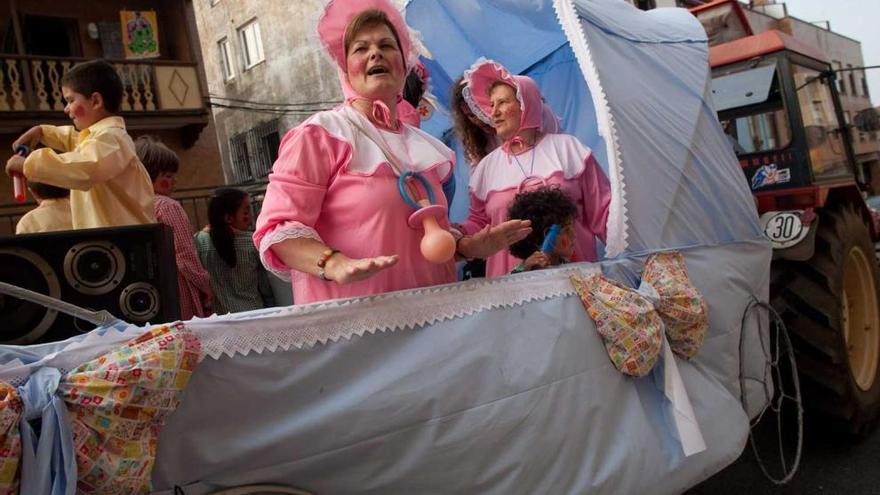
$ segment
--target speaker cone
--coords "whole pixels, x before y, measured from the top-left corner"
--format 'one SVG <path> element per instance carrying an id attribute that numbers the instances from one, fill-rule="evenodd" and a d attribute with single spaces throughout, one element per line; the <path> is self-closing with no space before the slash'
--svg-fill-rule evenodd
<path id="1" fill-rule="evenodd" d="M 87 241 L 75 245 L 68 250 L 64 260 L 64 274 L 68 284 L 81 293 L 89 295 L 99 295 L 108 293 L 118 286 L 125 274 L 126 268 L 125 260 L 119 249 L 114 243 L 106 241 Z"/>
<path id="2" fill-rule="evenodd" d="M 158 314 L 160 307 L 159 291 L 149 283 L 142 282 L 138 282 L 129 285 L 122 290 L 119 300 L 119 305 L 124 319 L 130 322 L 144 323 Z"/>
<path id="3" fill-rule="evenodd" d="M 17 345 L 33 343 L 46 333 L 56 319 L 57 311 L 47 309 L 40 305 L 22 300 L 8 295 L 0 294 L 0 343 Z M 0 280 L 7 283 L 58 299 L 60 299 L 60 287 L 57 275 L 44 258 L 29 250 L 18 248 L 1 248 L 0 253 Z"/>

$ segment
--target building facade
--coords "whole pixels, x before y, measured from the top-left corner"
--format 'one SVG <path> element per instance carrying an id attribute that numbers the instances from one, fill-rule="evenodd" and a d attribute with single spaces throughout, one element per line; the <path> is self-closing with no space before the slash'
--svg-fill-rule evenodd
<path id="1" fill-rule="evenodd" d="M 114 64 L 124 81 L 124 98 L 121 113 L 132 136 L 148 133 L 157 136 L 178 153 L 181 159 L 178 187 L 183 198 L 205 194 L 199 189 L 224 183 L 219 151 L 209 109 L 206 103 L 207 88 L 192 0 L 67 0 L 63 2 L 42 2 L 34 0 L 10 0 L 0 3 L 0 26 L 4 30 L 0 52 L 0 149 L 10 150 L 12 142 L 24 131 L 36 124 L 71 125 L 63 110 L 60 81 L 64 73 L 80 61 L 103 58 Z M 0 235 L 12 233 L 18 217 L 34 205 L 13 203 L 11 179 L 0 173 Z M 195 222 L 204 217 L 204 205 L 185 201 Z"/>
<path id="2" fill-rule="evenodd" d="M 317 111 L 331 108 L 341 102 L 342 97 L 335 68 L 324 54 L 314 30 L 323 4 L 320 0 L 306 0 L 294 2 L 276 2 L 272 0 L 253 0 L 246 2 L 230 0 L 200 0 L 195 7 L 208 82 L 208 87 L 227 183 L 258 186 L 265 182 L 277 155 L 280 140 L 288 130 Z"/>

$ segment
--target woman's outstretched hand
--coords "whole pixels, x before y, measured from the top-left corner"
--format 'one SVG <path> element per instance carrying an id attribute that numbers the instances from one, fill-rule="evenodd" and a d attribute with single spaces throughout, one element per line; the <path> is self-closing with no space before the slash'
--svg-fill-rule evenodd
<path id="1" fill-rule="evenodd" d="M 487 226 L 470 237 L 465 237 L 460 240 L 458 246 L 458 253 L 466 258 L 486 258 L 527 237 L 531 232 L 531 222 L 527 220 L 509 220 L 495 226 Z"/>
<path id="2" fill-rule="evenodd" d="M 385 269 L 395 265 L 399 259 L 399 255 L 381 256 L 371 258 L 353 259 L 349 258 L 342 254 L 338 253 L 327 260 L 325 267 L 325 276 L 329 279 L 339 284 L 346 284 L 366 279 Z"/>

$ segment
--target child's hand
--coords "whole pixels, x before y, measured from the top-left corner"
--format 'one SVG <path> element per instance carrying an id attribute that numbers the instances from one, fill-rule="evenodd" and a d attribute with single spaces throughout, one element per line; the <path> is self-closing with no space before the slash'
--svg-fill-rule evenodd
<path id="1" fill-rule="evenodd" d="M 38 125 L 31 128 L 20 136 L 20 137 L 12 143 L 12 148 L 15 152 L 19 145 L 25 145 L 32 149 L 39 143 L 42 137 L 42 131 L 41 126 Z"/>
<path id="2" fill-rule="evenodd" d="M 13 155 L 7 162 L 5 170 L 7 175 L 11 176 L 15 174 L 23 175 L 23 171 L 25 159 L 24 157 L 17 155 Z"/>
<path id="3" fill-rule="evenodd" d="M 547 254 L 542 251 L 537 251 L 530 255 L 524 262 L 524 271 L 530 271 L 536 269 L 542 269 L 550 266 L 550 258 Z"/>

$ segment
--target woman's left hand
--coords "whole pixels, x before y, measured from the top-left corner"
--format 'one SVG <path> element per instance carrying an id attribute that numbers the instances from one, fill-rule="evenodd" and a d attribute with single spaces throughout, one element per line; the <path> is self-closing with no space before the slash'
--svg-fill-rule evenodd
<path id="1" fill-rule="evenodd" d="M 373 258 L 352 259 L 340 253 L 332 257 L 327 261 L 325 276 L 331 280 L 339 284 L 346 284 L 366 279 L 385 269 L 395 265 L 399 259 L 398 255 L 371 257 Z"/>
<path id="2" fill-rule="evenodd" d="M 466 258 L 486 258 L 527 237 L 531 232 L 531 222 L 527 220 L 509 220 L 495 226 L 487 226 L 472 236 L 462 238 L 458 244 L 458 253 Z"/>

